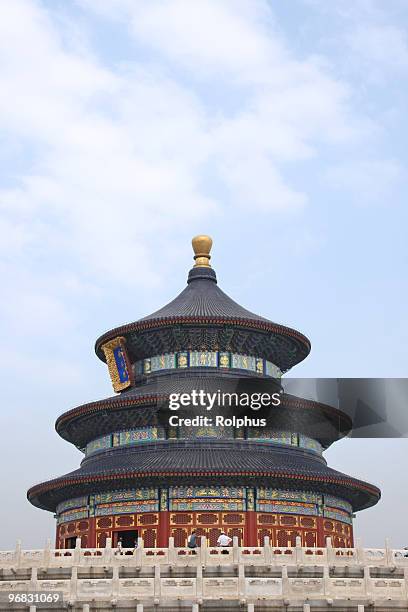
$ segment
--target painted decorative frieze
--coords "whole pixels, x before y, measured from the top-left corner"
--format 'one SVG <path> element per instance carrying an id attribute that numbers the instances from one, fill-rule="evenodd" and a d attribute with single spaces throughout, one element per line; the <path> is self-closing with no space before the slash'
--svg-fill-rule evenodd
<path id="1" fill-rule="evenodd" d="M 200 487 L 194 486 L 183 487 L 169 487 L 169 498 L 173 499 L 178 498 L 183 498 L 212 497 L 245 499 L 246 491 L 245 493 L 245 488 L 213 486 L 204 486 Z"/>
<path id="2" fill-rule="evenodd" d="M 170 500 L 169 507 L 169 511 L 246 511 L 246 505 L 244 500 L 209 499 L 208 500 L 198 499 L 180 499 L 178 500 Z"/>
<path id="3" fill-rule="evenodd" d="M 204 367 L 226 369 L 236 369 L 253 372 L 261 375 L 276 378 L 280 378 L 282 374 L 281 370 L 273 363 L 261 357 L 257 357 L 233 353 L 226 351 L 182 351 L 178 352 L 152 356 L 135 362 L 133 366 L 134 376 L 148 375 L 154 372 L 166 370 Z"/>

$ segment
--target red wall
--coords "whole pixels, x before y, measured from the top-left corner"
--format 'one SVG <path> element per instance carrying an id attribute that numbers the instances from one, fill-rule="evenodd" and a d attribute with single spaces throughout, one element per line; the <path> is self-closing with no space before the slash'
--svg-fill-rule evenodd
<path id="1" fill-rule="evenodd" d="M 303 546 L 325 546 L 326 537 L 331 536 L 333 547 L 353 547 L 353 535 L 352 526 L 336 520 L 313 516 L 254 512 L 220 512 L 202 511 L 200 512 L 159 512 L 96 517 L 66 523 L 57 527 L 56 548 L 65 548 L 67 538 L 81 537 L 82 547 L 104 547 L 106 538 L 111 537 L 115 546 L 118 531 L 136 530 L 143 539 L 145 547 L 167 547 L 169 535 L 175 537 L 175 546 L 184 546 L 191 531 L 195 529 L 198 536 L 206 535 L 210 545 L 215 545 L 221 529 L 231 536 L 238 536 L 240 545 L 249 546 L 262 545 L 264 536 L 269 536 L 272 546 L 294 546 L 296 537 L 300 535 Z"/>

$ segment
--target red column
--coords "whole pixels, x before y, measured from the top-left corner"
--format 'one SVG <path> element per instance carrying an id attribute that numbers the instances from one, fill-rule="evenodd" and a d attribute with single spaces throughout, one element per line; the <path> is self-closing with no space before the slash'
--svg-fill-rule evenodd
<path id="1" fill-rule="evenodd" d="M 244 544 L 247 546 L 254 547 L 258 546 L 257 535 L 257 513 L 254 511 L 247 511 L 246 514 L 245 535 L 244 540 Z"/>
<path id="2" fill-rule="evenodd" d="M 326 544 L 323 523 L 324 517 L 318 516 L 317 519 L 317 547 L 326 547 Z"/>
<path id="3" fill-rule="evenodd" d="M 91 548 L 96 548 L 97 544 L 96 543 L 96 518 L 94 517 L 90 517 L 92 518 L 89 518 L 88 541 L 88 547 Z"/>
<path id="4" fill-rule="evenodd" d="M 157 548 L 167 548 L 168 546 L 170 531 L 170 527 L 169 523 L 170 519 L 170 515 L 169 511 L 159 511 L 159 522 L 158 529 Z"/>

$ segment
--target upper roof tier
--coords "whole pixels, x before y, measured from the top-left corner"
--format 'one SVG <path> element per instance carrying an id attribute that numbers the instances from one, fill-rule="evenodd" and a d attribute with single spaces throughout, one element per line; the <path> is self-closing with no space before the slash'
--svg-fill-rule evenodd
<path id="1" fill-rule="evenodd" d="M 216 274 L 209 263 L 212 240 L 207 236 L 198 236 L 192 239 L 195 263 L 189 273 L 186 287 L 178 296 L 165 306 L 151 314 L 134 322 L 112 329 L 97 339 L 95 347 L 96 353 L 101 360 L 106 361 L 102 347 L 105 343 L 119 336 L 125 337 L 127 349 L 131 362 L 148 357 L 183 350 L 231 351 L 237 353 L 263 357 L 278 366 L 283 373 L 304 359 L 310 351 L 310 341 L 298 331 L 275 323 L 244 308 L 232 299 L 218 287 Z"/>

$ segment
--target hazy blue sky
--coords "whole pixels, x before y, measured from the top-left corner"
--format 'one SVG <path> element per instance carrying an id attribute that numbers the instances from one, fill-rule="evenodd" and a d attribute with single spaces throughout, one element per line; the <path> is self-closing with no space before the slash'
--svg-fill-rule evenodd
<path id="1" fill-rule="evenodd" d="M 28 486 L 71 470 L 78 466 L 81 454 L 57 436 L 53 423 L 59 414 L 79 404 L 112 394 L 106 367 L 93 355 L 93 342 L 104 330 L 140 317 L 160 307 L 183 288 L 191 260 L 190 236 L 207 232 L 214 237 L 213 262 L 222 288 L 244 306 L 305 333 L 313 343 L 310 357 L 293 371 L 300 376 L 407 376 L 407 150 L 408 4 L 403 0 L 293 0 L 289 2 L 257 0 L 0 0 L 0 210 L 2 378 L 0 548 L 11 547 L 19 536 L 26 547 L 36 547 L 55 534 L 52 515 L 32 508 L 24 498 Z M 326 454 L 331 465 L 381 486 L 384 500 L 356 520 L 356 532 L 368 545 L 381 544 L 387 534 L 395 544 L 407 545 L 407 441 L 344 440 Z"/>

